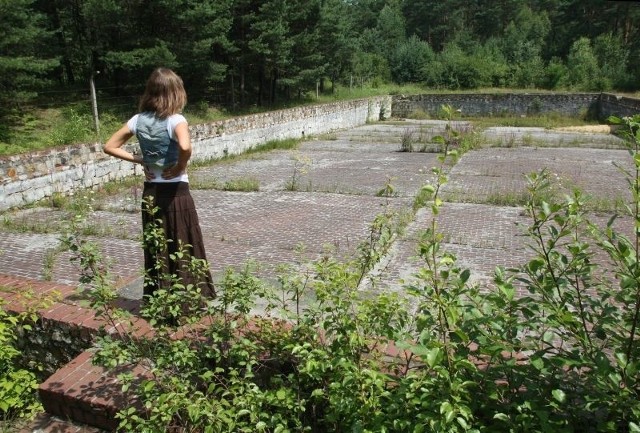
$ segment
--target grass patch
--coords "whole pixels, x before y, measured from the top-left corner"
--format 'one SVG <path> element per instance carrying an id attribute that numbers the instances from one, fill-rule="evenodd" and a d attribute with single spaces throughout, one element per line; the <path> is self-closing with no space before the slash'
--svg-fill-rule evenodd
<path id="1" fill-rule="evenodd" d="M 328 134 L 324 134 L 319 136 L 318 138 L 319 140 L 334 141 L 338 140 L 338 135 L 335 133 L 330 133 Z"/>
<path id="2" fill-rule="evenodd" d="M 113 132 L 119 128 L 126 119 L 123 116 L 122 120 L 109 112 L 102 113 L 100 120 L 100 131 L 96 133 L 90 106 L 86 104 L 75 104 L 59 108 L 34 109 L 22 114 L 14 114 L 10 119 L 10 132 L 0 143 L 0 155 L 4 156 L 24 153 L 78 143 L 105 142 Z"/>
<path id="3" fill-rule="evenodd" d="M 365 98 L 377 96 L 396 95 L 404 95 L 421 94 L 427 92 L 432 93 L 432 91 L 417 85 L 412 85 L 380 84 L 373 87 L 368 87 L 354 86 L 350 87 L 346 86 L 335 86 L 333 93 L 326 92 L 315 99 L 315 95 L 307 101 L 314 103 L 326 103 L 339 101 Z"/>
<path id="4" fill-rule="evenodd" d="M 69 221 L 78 213 L 68 210 L 57 210 L 38 215 L 28 213 L 24 214 L 13 215 L 13 216 L 5 214 L 0 222 L 3 231 L 7 232 L 18 233 L 47 234 L 62 233 L 67 229 Z M 126 230 L 122 230 L 119 224 L 112 225 L 108 224 L 103 224 L 98 221 L 94 222 L 86 222 L 77 229 L 85 236 L 108 237 L 115 237 L 121 239 L 130 239 L 131 237 Z M 73 205 L 73 199 L 71 199 L 69 209 L 77 205 Z"/>
<path id="5" fill-rule="evenodd" d="M 492 117 L 473 117 L 464 119 L 473 123 L 477 128 L 482 129 L 499 126 L 504 127 L 540 127 L 549 129 L 572 126 L 581 126 L 599 124 L 595 121 L 588 121 L 578 117 L 570 117 L 555 113 L 548 113 L 546 114 L 536 115 L 521 117 L 523 116 L 514 116 L 508 115 Z"/>
<path id="6" fill-rule="evenodd" d="M 97 192 L 99 196 L 111 196 L 117 194 L 126 189 L 130 189 L 134 194 L 139 188 L 141 193 L 141 176 L 130 176 L 118 180 L 110 181 L 100 186 Z"/>
<path id="7" fill-rule="evenodd" d="M 225 182 L 222 189 L 225 191 L 253 192 L 259 191 L 259 181 L 254 178 L 251 177 L 247 178 L 243 178 L 233 179 Z"/>
<path id="8" fill-rule="evenodd" d="M 594 212 L 599 213 L 608 213 L 625 214 L 629 213 L 627 208 L 628 204 L 623 197 L 619 196 L 608 198 L 610 197 L 596 197 L 590 196 L 587 200 L 585 204 L 585 208 Z"/>
<path id="9" fill-rule="evenodd" d="M 217 190 L 239 192 L 254 192 L 259 191 L 259 180 L 253 177 L 246 177 L 233 179 L 221 182 L 217 179 L 205 179 L 197 177 L 190 180 L 191 188 L 202 190 Z"/>
<path id="10" fill-rule="evenodd" d="M 122 179 L 110 181 L 102 185 L 96 189 L 85 189 L 77 191 L 75 194 L 66 194 L 58 192 L 54 192 L 51 197 L 46 198 L 34 204 L 34 207 L 48 207 L 78 213 L 84 212 L 88 210 L 102 210 L 112 208 L 107 204 L 112 201 L 113 197 L 123 194 L 129 195 L 128 200 L 138 207 L 139 201 L 142 197 L 142 181 L 141 176 L 133 175 Z"/>
<path id="11" fill-rule="evenodd" d="M 290 139 L 276 140 L 271 140 L 263 144 L 257 146 L 250 149 L 244 153 L 249 154 L 263 152 L 267 152 L 273 150 L 289 150 L 296 149 L 302 141 L 302 139 L 296 138 L 288 138 Z"/>
<path id="12" fill-rule="evenodd" d="M 511 191 L 492 193 L 487 196 L 484 200 L 478 200 L 477 204 L 483 204 L 499 206 L 514 207 L 524 206 L 529 199 L 529 193 L 525 190 L 520 191 Z"/>
<path id="13" fill-rule="evenodd" d="M 5 214 L 2 219 L 2 228 L 6 231 L 16 233 L 28 233 L 47 234 L 59 232 L 62 228 L 62 224 L 56 224 L 54 220 L 50 219 L 41 220 L 36 218 L 22 217 L 16 217 L 12 218 Z"/>

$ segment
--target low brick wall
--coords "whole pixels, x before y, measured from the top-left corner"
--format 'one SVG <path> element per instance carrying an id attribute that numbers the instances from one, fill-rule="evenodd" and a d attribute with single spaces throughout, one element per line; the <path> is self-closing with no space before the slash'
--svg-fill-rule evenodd
<path id="1" fill-rule="evenodd" d="M 21 353 L 20 363 L 24 363 L 25 368 L 32 361 L 37 361 L 43 370 L 40 374 L 44 377 L 49 375 L 91 346 L 100 325 L 94 319 L 94 311 L 72 303 L 65 303 L 64 300 L 76 296 L 76 288 L 66 285 L 21 278 L 0 273 L 0 303 L 6 312 L 13 314 L 29 311 L 37 312 L 38 321 L 28 333 L 19 328 L 17 346 Z M 49 306 L 42 306 L 43 301 Z"/>
<path id="2" fill-rule="evenodd" d="M 21 359 L 17 361 L 26 368 L 31 361 L 37 361 L 42 368 L 40 374 L 44 379 L 94 344 L 95 338 L 100 332 L 113 333 L 116 328 L 107 321 L 95 316 L 95 311 L 91 309 L 79 294 L 76 287 L 63 284 L 23 278 L 0 273 L 0 308 L 11 314 L 16 314 L 28 311 L 36 313 L 38 320 L 27 333 L 18 328 L 17 348 L 21 351 Z M 118 308 L 134 313 L 139 309 L 139 300 L 120 299 L 117 303 Z M 149 325 L 137 316 L 130 320 L 136 324 L 136 329 L 142 335 L 150 331 Z"/>

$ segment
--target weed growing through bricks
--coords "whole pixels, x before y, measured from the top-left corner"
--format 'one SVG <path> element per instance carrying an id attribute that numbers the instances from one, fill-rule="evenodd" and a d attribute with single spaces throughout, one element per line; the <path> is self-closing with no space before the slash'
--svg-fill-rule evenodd
<path id="1" fill-rule="evenodd" d="M 388 250 L 398 228 L 392 212 L 376 218 L 355 256 L 341 261 L 329 254 L 280 272 L 278 288 L 271 288 L 254 276 L 251 268 L 227 271 L 218 285 L 219 298 L 198 303 L 176 321 L 156 320 L 153 340 L 104 336 L 98 343 L 97 361 L 111 368 L 138 363 L 150 373 L 139 385 L 128 373 L 120 376 L 125 391 L 139 396 L 141 405 L 124 409 L 119 415 L 121 431 L 260 432 L 557 432 L 640 432 L 640 388 L 638 335 L 640 318 L 640 271 L 639 258 L 640 194 L 639 118 L 612 119 L 625 126 L 636 171 L 628 174 L 634 202 L 627 208 L 635 229 L 630 239 L 614 230 L 613 219 L 604 228 L 590 222 L 583 195 L 575 190 L 562 199 L 547 193 L 553 179 L 544 171 L 528 175 L 527 198 L 523 208 L 530 221 L 523 229 L 531 245 L 531 258 L 519 268 L 496 269 L 493 283 L 485 288 L 473 283 L 471 272 L 459 266 L 456 256 L 446 249 L 446 238 L 436 224 L 446 205 L 440 196 L 451 166 L 460 155 L 459 134 L 450 127 L 438 140 L 444 150 L 432 184 L 424 185 L 420 201 L 433 216 L 416 247 L 422 265 L 401 293 L 372 293 L 361 290 L 362 283 Z M 252 307 L 259 298 L 266 308 L 262 317 L 251 316 Z M 608 254 L 608 264 L 597 264 L 597 253 Z M 158 304 L 171 296 L 169 292 L 158 294 Z M 98 311 L 107 311 L 104 303 L 94 303 Z M 162 310 L 148 309 L 151 318 Z M 196 290 L 186 299 L 199 299 Z M 445 108 L 451 120 L 455 111 Z M 82 260 L 89 267 L 94 260 Z"/>
<path id="2" fill-rule="evenodd" d="M 290 180 L 286 182 L 285 189 L 288 191 L 300 191 L 300 178 L 308 173 L 310 167 L 312 163 L 312 161 L 309 157 L 301 155 L 301 154 L 297 152 L 292 158 L 294 162 L 293 171 Z"/>
<path id="3" fill-rule="evenodd" d="M 405 128 L 401 137 L 400 152 L 414 152 L 414 144 L 416 140 L 415 137 L 415 130 L 412 128 Z"/>
<path id="4" fill-rule="evenodd" d="M 376 196 L 379 197 L 388 197 L 386 198 L 398 196 L 393 185 L 393 180 L 394 182 L 395 178 L 389 177 L 386 182 L 384 187 L 377 192 L 376 191 Z"/>
<path id="5" fill-rule="evenodd" d="M 205 178 L 196 176 L 194 180 L 190 182 L 193 189 L 199 189 L 203 190 L 210 189 L 226 191 L 246 192 L 259 191 L 259 180 L 254 177 L 243 177 L 232 179 L 222 182 L 217 179 Z"/>

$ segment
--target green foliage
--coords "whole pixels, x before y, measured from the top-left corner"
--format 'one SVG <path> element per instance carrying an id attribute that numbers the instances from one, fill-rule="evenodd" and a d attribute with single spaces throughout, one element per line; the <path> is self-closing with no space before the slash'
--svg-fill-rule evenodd
<path id="1" fill-rule="evenodd" d="M 164 42 L 153 48 L 141 48 L 123 52 L 113 51 L 106 53 L 103 60 L 108 63 L 113 69 L 144 69 L 156 64 L 166 65 L 166 67 L 173 67 L 177 66 L 174 54 L 168 48 Z"/>
<path id="2" fill-rule="evenodd" d="M 46 75 L 59 64 L 55 55 L 47 55 L 47 51 L 41 52 L 40 47 L 49 43 L 52 35 L 47 29 L 45 15 L 39 12 L 34 11 L 34 0 L 17 0 L 12 2 L 6 1 L 0 2 L 0 15 L 4 24 L 0 32 L 0 78 L 0 119 L 6 120 L 6 116 L 13 110 L 20 109 L 23 104 L 32 98 L 37 90 L 48 84 Z M 4 141 L 8 138 L 5 130 L 0 128 L 0 141 Z"/>
<path id="3" fill-rule="evenodd" d="M 571 88 L 578 90 L 589 90 L 599 78 L 600 71 L 597 59 L 593 51 L 590 39 L 583 37 L 576 41 L 572 46 L 567 59 L 568 75 L 564 77 L 564 84 Z"/>
<path id="4" fill-rule="evenodd" d="M 390 71 L 388 62 L 382 55 L 371 53 L 356 52 L 351 60 L 351 68 L 355 80 L 355 84 L 362 86 L 367 85 L 375 88 L 381 84 L 386 83 L 390 80 Z"/>
<path id="5" fill-rule="evenodd" d="M 392 78 L 395 82 L 400 84 L 409 83 L 420 83 L 426 80 L 425 71 L 428 66 L 435 59 L 435 54 L 429 45 L 415 36 L 413 36 L 395 47 L 390 61 Z"/>
<path id="6" fill-rule="evenodd" d="M 405 20 L 400 9 L 399 2 L 392 2 L 384 5 L 379 13 L 375 29 L 376 41 L 374 48 L 374 52 L 378 53 L 385 57 L 390 64 L 393 60 L 393 54 L 399 46 L 405 43 L 406 39 L 406 35 Z"/>
<path id="7" fill-rule="evenodd" d="M 358 47 L 358 41 L 356 31 L 353 25 L 351 16 L 349 13 L 349 5 L 340 0 L 327 0 L 322 2 L 318 25 L 319 49 L 327 63 L 326 66 L 326 73 L 331 81 L 331 93 L 335 93 L 335 84 L 340 80 L 344 80 L 349 70 L 350 61 Z M 322 80 L 320 86 L 325 84 Z"/>
<path id="8" fill-rule="evenodd" d="M 550 30 L 550 22 L 546 11 L 535 13 L 527 8 L 523 8 L 515 19 L 508 25 L 504 36 L 501 40 L 502 51 L 509 69 L 509 75 L 506 82 L 507 86 L 519 88 L 534 88 L 539 87 L 544 71 L 544 64 L 541 55 L 545 40 Z"/>
<path id="9" fill-rule="evenodd" d="M 627 89 L 631 83 L 632 79 L 628 71 L 629 51 L 619 36 L 608 34 L 598 35 L 593 42 L 593 50 L 598 62 L 600 73 L 598 78 L 594 84 L 596 84 L 596 88 L 607 91 L 614 89 Z"/>
<path id="10" fill-rule="evenodd" d="M 476 50 L 473 53 L 465 52 L 461 46 L 455 43 L 448 45 L 439 55 L 431 67 L 431 71 L 425 71 L 428 75 L 427 84 L 439 87 L 456 90 L 461 89 L 470 89 L 486 87 L 491 87 L 493 84 L 492 79 L 495 74 L 491 64 L 486 62 L 489 60 Z M 430 66 L 425 66 L 426 70 Z"/>
<path id="11" fill-rule="evenodd" d="M 30 308 L 24 313 L 14 314 L 5 311 L 2 300 L 0 300 L 0 353 L 0 430 L 5 422 L 15 422 L 21 419 L 29 419 L 42 410 L 37 394 L 38 382 L 36 375 L 37 366 L 31 369 L 21 368 L 18 363 L 21 353 L 16 346 L 19 335 L 30 332 L 37 318 Z M 31 296 L 27 293 L 22 296 L 27 299 Z"/>
<path id="12" fill-rule="evenodd" d="M 95 131 L 92 116 L 87 112 L 81 113 L 72 108 L 63 113 L 63 119 L 51 132 L 51 144 L 57 146 L 72 143 L 77 143 L 93 141 L 95 138 Z"/>
<path id="13" fill-rule="evenodd" d="M 4 18 L 6 30 L 0 31 L 0 103 L 0 154 L 11 154 L 97 137 L 92 133 L 91 108 L 87 97 L 89 77 L 93 77 L 98 91 L 98 109 L 105 136 L 130 115 L 152 67 L 171 66 L 183 77 L 191 102 L 197 104 L 191 120 L 209 121 L 216 116 L 216 107 L 237 114 L 338 98 L 355 98 L 384 88 L 386 84 L 414 83 L 434 89 L 523 88 L 592 91 L 636 91 L 640 61 L 640 10 L 630 3 L 569 0 L 550 2 L 528 2 L 521 0 L 491 4 L 453 0 L 403 1 L 273 0 L 254 2 L 247 0 L 113 1 L 89 0 L 78 2 L 18 0 L 0 3 L 0 15 Z M 76 115 L 57 119 L 56 112 L 71 104 Z M 107 113 L 119 120 L 106 119 Z"/>
<path id="14" fill-rule="evenodd" d="M 585 196 L 574 190 L 563 199 L 548 191 L 554 187 L 546 171 L 528 175 L 527 197 L 522 204 L 529 221 L 524 230 L 531 246 L 529 261 L 514 269 L 497 268 L 491 285 L 481 286 L 446 247 L 445 238 L 438 228 L 438 217 L 446 206 L 441 194 L 451 168 L 464 149 L 460 132 L 454 129 L 457 110 L 445 105 L 441 112 L 448 125 L 443 134 L 433 138 L 443 149 L 431 183 L 422 187 L 419 204 L 431 212 L 430 224 L 419 236 L 416 253 L 421 265 L 401 293 L 391 294 L 361 289 L 365 286 L 376 289 L 375 270 L 401 228 L 398 215 L 388 210 L 373 221 L 368 238 L 360 245 L 355 256 L 339 261 L 326 252 L 315 260 L 282 268 L 275 288 L 256 278 L 253 269 L 227 270 L 219 284 L 217 299 L 203 299 L 197 288 L 172 280 L 171 289 L 159 291 L 142 310 L 156 330 L 152 341 L 134 338 L 121 326 L 121 335 L 100 338 L 96 360 L 109 368 L 136 364 L 147 370 L 150 376 L 138 385 L 128 373 L 120 376 L 124 391 L 139 396 L 143 409 L 126 408 L 119 415 L 121 431 L 161 431 L 282 432 L 286 431 L 379 432 L 616 432 L 637 430 L 640 418 L 640 385 L 638 333 L 640 322 L 640 296 L 638 230 L 628 237 L 614 228 L 613 219 L 603 227 L 590 220 Z M 610 120 L 620 125 L 636 167 L 627 174 L 634 201 L 627 208 L 634 228 L 640 224 L 640 117 Z M 106 287 L 93 293 L 93 307 L 115 323 L 117 311 Z M 73 239 L 89 276 L 101 271 L 91 250 L 82 249 L 83 242 Z M 151 229 L 144 235 L 161 247 L 167 240 Z M 264 313 L 258 318 L 252 315 L 258 301 Z M 102 287 L 101 278 L 88 280 L 96 287 Z M 609 261 L 594 260 L 604 253 Z"/>

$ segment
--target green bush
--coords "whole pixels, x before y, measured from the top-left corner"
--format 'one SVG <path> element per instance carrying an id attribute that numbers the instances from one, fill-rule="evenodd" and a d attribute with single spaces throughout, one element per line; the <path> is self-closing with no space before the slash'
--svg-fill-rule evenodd
<path id="1" fill-rule="evenodd" d="M 327 253 L 315 261 L 281 269 L 275 288 L 257 279 L 251 269 L 225 272 L 217 299 L 202 299 L 197 288 L 174 282 L 173 289 L 162 291 L 142 310 L 157 330 L 153 340 L 136 340 L 126 333 L 100 338 L 96 360 L 110 369 L 134 362 L 148 369 L 151 378 L 135 388 L 130 375 L 120 375 L 124 391 L 138 394 L 145 409 L 127 408 L 118 415 L 122 431 L 287 432 L 617 432 L 640 431 L 640 389 L 638 333 L 640 322 L 640 256 L 638 231 L 629 239 L 613 229 L 613 220 L 602 228 L 589 220 L 584 198 L 578 190 L 562 201 L 549 194 L 550 178 L 544 171 L 528 176 L 528 193 L 524 209 L 530 220 L 526 232 L 531 245 L 532 259 L 516 269 L 496 269 L 492 286 L 472 284 L 470 271 L 459 266 L 455 256 L 444 249 L 444 237 L 438 230 L 437 217 L 445 203 L 440 197 L 441 187 L 448 182 L 448 171 L 464 149 L 457 146 L 461 139 L 450 123 L 444 135 L 432 139 L 444 149 L 433 172 L 435 181 L 423 187 L 418 205 L 426 205 L 433 215 L 428 228 L 420 234 L 417 252 L 422 264 L 401 295 L 360 290 L 364 282 L 376 289 L 376 280 L 369 274 L 383 256 L 399 229 L 397 215 L 388 212 L 380 215 L 371 226 L 370 235 L 352 259 L 339 261 Z M 635 227 L 640 226 L 640 157 L 638 152 L 640 116 L 611 120 L 624 126 L 637 171 L 628 178 L 635 198 L 629 209 Z M 103 316 L 123 323 L 104 278 L 93 279 L 105 290 L 93 290 L 94 306 Z M 89 275 L 102 272 L 89 248 Z M 257 319 L 250 312 L 258 299 L 266 312 Z M 607 255 L 610 266 L 596 264 L 595 255 Z M 444 114 L 450 122 L 455 110 L 444 106 Z M 173 338 L 178 325 L 184 338 Z"/>
<path id="2" fill-rule="evenodd" d="M 0 299 L 0 430 L 3 422 L 8 423 L 23 419 L 29 419 L 42 409 L 37 396 L 38 381 L 34 372 L 17 366 L 21 352 L 16 348 L 16 344 L 19 332 L 27 332 L 31 329 L 31 325 L 36 319 L 32 313 L 10 314 L 3 307 L 3 303 Z"/>
<path id="3" fill-rule="evenodd" d="M 51 144 L 56 145 L 61 145 L 85 142 L 90 138 L 95 136 L 92 116 L 88 113 L 84 113 L 73 108 L 68 108 L 63 114 L 64 121 L 56 125 L 51 133 Z"/>

